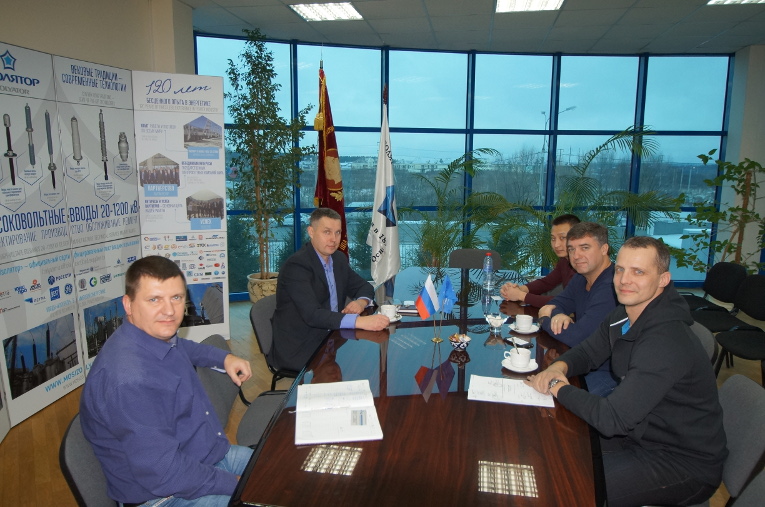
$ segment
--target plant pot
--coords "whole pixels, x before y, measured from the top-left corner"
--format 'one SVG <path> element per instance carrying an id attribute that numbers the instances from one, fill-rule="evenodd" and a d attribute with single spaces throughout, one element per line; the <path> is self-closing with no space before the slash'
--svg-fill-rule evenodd
<path id="1" fill-rule="evenodd" d="M 248 275 L 248 290 L 251 302 L 254 303 L 267 296 L 275 294 L 276 290 L 278 273 L 267 272 L 268 279 L 261 279 L 261 273 L 259 272 Z"/>

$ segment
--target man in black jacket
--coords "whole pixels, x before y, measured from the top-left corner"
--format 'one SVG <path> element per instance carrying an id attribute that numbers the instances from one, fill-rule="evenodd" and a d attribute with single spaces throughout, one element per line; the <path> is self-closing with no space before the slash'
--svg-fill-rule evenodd
<path id="1" fill-rule="evenodd" d="M 274 341 L 269 361 L 279 367 L 298 371 L 303 368 L 315 350 L 330 330 L 352 328 L 379 331 L 388 326 L 390 320 L 382 314 L 363 316 L 359 315 L 373 299 L 374 290 L 371 285 L 352 270 L 345 255 L 337 251 L 341 238 L 341 219 L 338 213 L 328 208 L 318 208 L 312 213 L 307 231 L 311 241 L 288 259 L 280 270 L 276 293 L 277 301 L 272 323 Z"/>
<path id="2" fill-rule="evenodd" d="M 620 304 L 590 337 L 564 354 L 546 370 L 525 381 L 539 392 L 554 394 L 562 405 L 583 419 L 600 432 L 609 507 L 651 505 L 691 505 L 701 503 L 712 495 L 720 484 L 723 463 L 727 455 L 726 442 L 714 374 L 706 352 L 689 326 L 693 323 L 687 304 L 671 284 L 668 249 L 662 242 L 650 237 L 633 237 L 625 242 L 617 257 L 613 284 Z M 608 397 L 603 398 L 569 385 L 567 378 L 590 371 L 609 359 L 619 384 Z"/>

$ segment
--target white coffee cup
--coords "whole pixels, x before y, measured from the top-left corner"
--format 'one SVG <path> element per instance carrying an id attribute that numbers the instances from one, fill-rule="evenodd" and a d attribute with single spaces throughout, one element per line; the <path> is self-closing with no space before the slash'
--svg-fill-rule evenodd
<path id="1" fill-rule="evenodd" d="M 397 314 L 397 308 L 395 305 L 385 304 L 380 306 L 380 313 L 386 316 L 390 319 L 392 319 L 396 318 Z"/>
<path id="2" fill-rule="evenodd" d="M 515 348 L 504 352 L 505 358 L 509 358 L 512 365 L 517 368 L 525 368 L 529 365 L 530 361 L 531 351 L 528 349 L 524 349 Z"/>
<path id="3" fill-rule="evenodd" d="M 520 314 L 515 317 L 515 328 L 521 331 L 526 331 L 531 329 L 533 322 L 533 317 L 529 315 L 524 315 Z"/>

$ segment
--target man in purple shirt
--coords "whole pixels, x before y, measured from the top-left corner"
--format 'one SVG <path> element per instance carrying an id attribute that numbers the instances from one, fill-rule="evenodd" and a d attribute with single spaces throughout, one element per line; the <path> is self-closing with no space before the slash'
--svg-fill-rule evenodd
<path id="1" fill-rule="evenodd" d="M 552 221 L 551 234 L 551 246 L 559 259 L 553 270 L 546 276 L 523 285 L 519 285 L 511 282 L 505 283 L 500 290 L 501 297 L 509 301 L 516 301 L 539 308 L 550 302 L 554 296 L 545 294 L 560 286 L 565 289 L 576 272 L 569 262 L 567 246 L 567 235 L 572 226 L 580 223 L 580 219 L 572 214 L 565 214 L 557 217 Z"/>
<path id="2" fill-rule="evenodd" d="M 126 293 L 122 301 L 127 319 L 106 342 L 90 369 L 83 391 L 80 406 L 80 419 L 84 433 L 100 462 L 107 480 L 107 491 L 110 497 L 125 505 L 200 506 L 226 506 L 252 453 L 251 449 L 230 444 L 195 371 L 195 367 L 222 367 L 237 386 L 252 376 L 248 361 L 219 349 L 180 338 L 176 334 L 184 315 L 186 298 L 186 282 L 177 264 L 163 257 L 151 256 L 135 261 L 125 273 Z"/>

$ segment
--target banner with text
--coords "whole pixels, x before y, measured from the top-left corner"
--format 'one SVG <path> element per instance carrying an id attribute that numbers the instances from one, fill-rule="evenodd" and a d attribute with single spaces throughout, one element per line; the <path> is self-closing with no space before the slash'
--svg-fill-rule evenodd
<path id="1" fill-rule="evenodd" d="M 186 317 L 179 332 L 180 336 L 199 341 L 214 333 L 229 337 L 226 225 L 225 149 L 223 143 L 224 108 L 223 99 L 223 79 L 218 77 L 141 72 L 133 72 L 133 84 L 141 214 L 142 256 L 158 254 L 174 260 L 184 272 L 188 285 Z"/>

